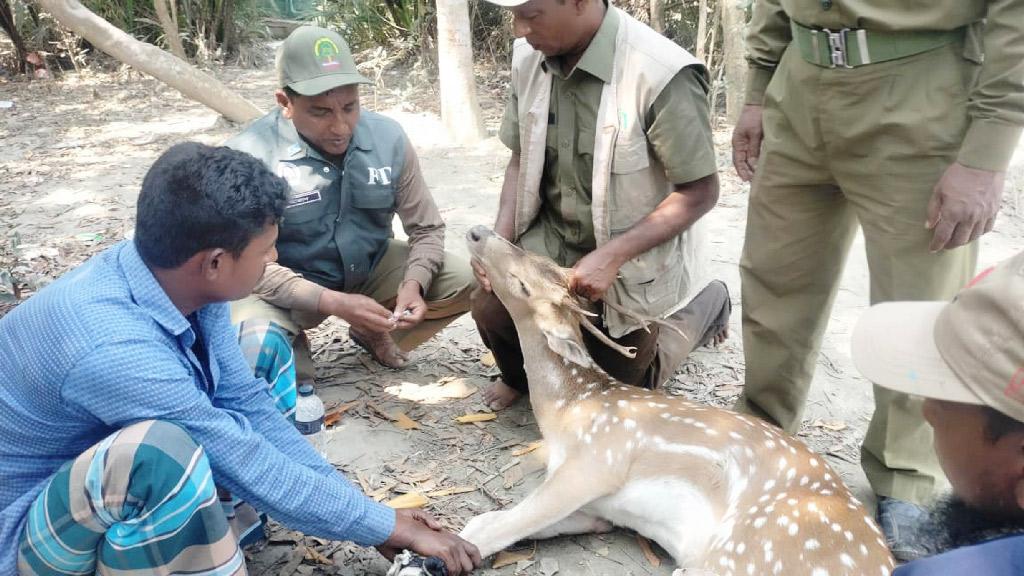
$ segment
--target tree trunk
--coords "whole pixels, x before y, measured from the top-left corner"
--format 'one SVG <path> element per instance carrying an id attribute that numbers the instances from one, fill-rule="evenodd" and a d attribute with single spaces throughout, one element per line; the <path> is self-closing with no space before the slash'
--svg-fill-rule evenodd
<path id="1" fill-rule="evenodd" d="M 10 38 L 15 48 L 15 54 L 17 61 L 17 72 L 25 72 L 27 69 L 27 64 L 25 58 L 27 55 L 27 50 L 23 41 L 18 31 L 17 27 L 10 4 L 7 0 L 0 0 L 0 26 L 3 30 Z"/>
<path id="2" fill-rule="evenodd" d="M 450 134 L 457 143 L 464 145 L 472 144 L 480 140 L 485 134 L 480 107 L 478 102 L 473 67 L 470 24 L 467 0 L 437 0 L 438 56 L 442 119 Z"/>
<path id="3" fill-rule="evenodd" d="M 702 61 L 706 61 L 706 57 L 708 53 L 706 49 L 706 44 L 708 40 L 707 19 L 707 0 L 698 0 L 698 20 L 695 47 L 695 56 Z"/>
<path id="4" fill-rule="evenodd" d="M 649 4 L 650 18 L 650 22 L 651 28 L 660 34 L 664 34 L 665 28 L 664 15 L 665 17 L 665 4 L 664 0 L 650 0 Z"/>
<path id="5" fill-rule="evenodd" d="M 722 0 L 721 5 L 722 14 L 721 21 L 723 32 L 723 62 L 725 70 L 726 86 L 726 112 L 729 123 L 733 123 L 737 120 L 744 103 L 745 83 L 747 71 L 744 37 L 746 18 L 746 12 L 736 0 Z"/>
<path id="6" fill-rule="evenodd" d="M 164 34 L 167 45 L 170 49 L 171 53 L 184 61 L 188 60 L 179 35 L 177 19 L 172 16 L 172 12 L 169 10 L 168 3 L 172 3 L 177 0 L 153 0 L 156 13 Z"/>
<path id="7" fill-rule="evenodd" d="M 188 98 L 198 101 L 235 122 L 246 122 L 264 114 L 260 109 L 228 88 L 219 81 L 155 46 L 136 40 L 87 9 L 76 0 L 37 0 L 39 4 L 61 24 L 87 40 L 95 47 L 117 59 L 171 86 Z"/>
<path id="8" fill-rule="evenodd" d="M 223 0 L 222 7 L 222 12 L 223 16 L 222 21 L 223 30 L 222 35 L 222 44 L 225 56 L 231 56 L 238 53 L 238 43 L 235 18 L 234 14 L 235 10 L 235 0 Z"/>

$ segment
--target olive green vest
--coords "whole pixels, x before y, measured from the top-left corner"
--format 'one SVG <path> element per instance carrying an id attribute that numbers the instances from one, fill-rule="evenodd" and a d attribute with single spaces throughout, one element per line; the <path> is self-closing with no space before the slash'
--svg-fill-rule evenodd
<path id="1" fill-rule="evenodd" d="M 370 272 L 383 255 L 392 232 L 392 222 L 395 212 L 397 180 L 402 172 L 405 160 L 406 136 L 397 122 L 373 112 L 363 111 L 341 167 L 326 161 L 298 135 L 291 121 L 283 117 L 278 109 L 257 120 L 243 132 L 227 142 L 228 146 L 254 155 L 290 183 L 291 195 L 281 226 L 277 246 L 279 263 L 327 288 L 349 292 L 354 291 L 366 281 Z"/>

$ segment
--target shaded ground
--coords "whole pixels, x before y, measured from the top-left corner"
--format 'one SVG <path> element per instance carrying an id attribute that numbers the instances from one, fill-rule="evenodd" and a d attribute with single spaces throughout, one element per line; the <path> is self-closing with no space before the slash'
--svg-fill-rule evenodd
<path id="1" fill-rule="evenodd" d="M 188 140 L 219 144 L 239 129 L 153 80 L 129 72 L 68 75 L 58 82 L 0 83 L 0 99 L 16 103 L 0 112 L 0 315 L 12 306 L 11 285 L 22 297 L 109 244 L 123 238 L 133 227 L 134 202 L 142 175 L 156 156 L 174 142 Z M 501 413 L 492 421 L 457 425 L 455 416 L 485 411 L 475 390 L 496 376 L 469 318 L 462 318 L 414 354 L 414 363 L 401 371 L 383 370 L 348 342 L 345 325 L 328 321 L 315 334 L 321 396 L 330 408 L 346 410 L 330 433 L 329 458 L 368 493 L 383 501 L 408 493 L 426 494 L 431 512 L 456 529 L 474 514 L 515 503 L 540 480 L 543 448 L 530 451 L 539 434 L 525 404 Z M 507 152 L 494 137 L 470 149 L 449 146 L 436 116 L 437 91 L 407 74 L 384 74 L 377 90 L 364 92 L 364 105 L 399 119 L 421 152 L 423 169 L 449 226 L 448 249 L 465 253 L 462 237 L 472 225 L 492 223 Z M 871 494 L 857 465 L 859 445 L 871 408 L 870 387 L 854 373 L 847 354 L 851 324 L 867 304 L 867 280 L 862 241 L 856 242 L 821 355 L 801 437 L 830 461 L 862 498 Z M 726 157 L 727 130 L 718 133 L 724 192 L 717 208 L 708 217 L 712 229 L 713 271 L 731 286 L 734 301 L 733 338 L 719 349 L 698 351 L 670 383 L 670 391 L 720 406 L 730 406 L 743 387 L 743 358 L 738 333 L 741 306 L 737 267 L 745 218 L 747 189 L 734 177 Z M 619 531 L 608 535 L 571 537 L 528 545 L 521 561 L 488 573 L 501 574 L 670 574 L 673 563 L 655 547 L 662 564 L 656 567 L 632 534 Z M 275 526 L 269 545 L 250 554 L 250 571 L 255 574 L 383 574 L 387 565 L 371 550 L 309 538 Z M 997 229 L 982 240 L 982 263 L 993 263 L 1024 247 L 1024 222 L 1021 217 L 1021 153 Z M 265 108 L 272 106 L 273 76 L 269 66 L 261 70 L 221 69 L 216 75 Z M 484 104 L 492 135 L 500 112 L 505 74 L 491 71 L 485 75 Z M 411 398 L 442 390 L 460 397 L 431 404 Z"/>

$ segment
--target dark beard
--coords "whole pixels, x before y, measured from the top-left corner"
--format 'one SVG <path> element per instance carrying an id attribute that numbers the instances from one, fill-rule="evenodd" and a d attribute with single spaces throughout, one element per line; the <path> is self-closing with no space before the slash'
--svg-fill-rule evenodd
<path id="1" fill-rule="evenodd" d="M 1024 533 L 1024 519 L 1019 516 L 1002 515 L 974 509 L 970 507 L 955 495 L 946 495 L 929 506 L 929 519 L 921 529 L 920 535 L 925 543 L 937 553 L 980 543 L 1005 536 Z"/>

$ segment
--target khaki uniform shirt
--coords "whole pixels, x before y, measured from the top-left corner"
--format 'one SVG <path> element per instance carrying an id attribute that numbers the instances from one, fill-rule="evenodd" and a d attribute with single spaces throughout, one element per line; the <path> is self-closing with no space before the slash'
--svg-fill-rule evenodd
<path id="1" fill-rule="evenodd" d="M 924 3 L 887 0 L 832 0 L 827 11 L 822 0 L 755 0 L 747 40 L 748 60 L 751 66 L 747 83 L 746 103 L 762 104 L 765 90 L 782 55 L 791 40 L 790 20 L 808 27 L 838 29 L 846 27 L 882 31 L 944 31 L 970 26 L 964 56 L 982 62 L 980 73 L 967 103 L 971 123 L 960 150 L 958 161 L 966 166 L 1000 172 L 1007 168 L 1024 125 L 1024 0 L 934 0 Z"/>
<path id="2" fill-rule="evenodd" d="M 548 256 L 562 266 L 569 267 L 596 247 L 591 202 L 595 132 L 603 85 L 611 80 L 619 18 L 614 11 L 608 10 L 597 33 L 573 70 L 565 75 L 559 58 L 550 59 L 543 64 L 553 75 L 543 176 L 541 184 L 542 208 L 539 216 L 519 241 L 529 251 Z M 693 181 L 716 172 L 716 164 L 707 101 L 708 85 L 702 67 L 689 67 L 679 72 L 654 102 L 645 120 L 648 143 L 665 167 L 670 181 L 679 184 Z M 520 152 L 517 94 L 513 91 L 506 106 L 499 136 L 503 143 L 516 153 Z"/>

